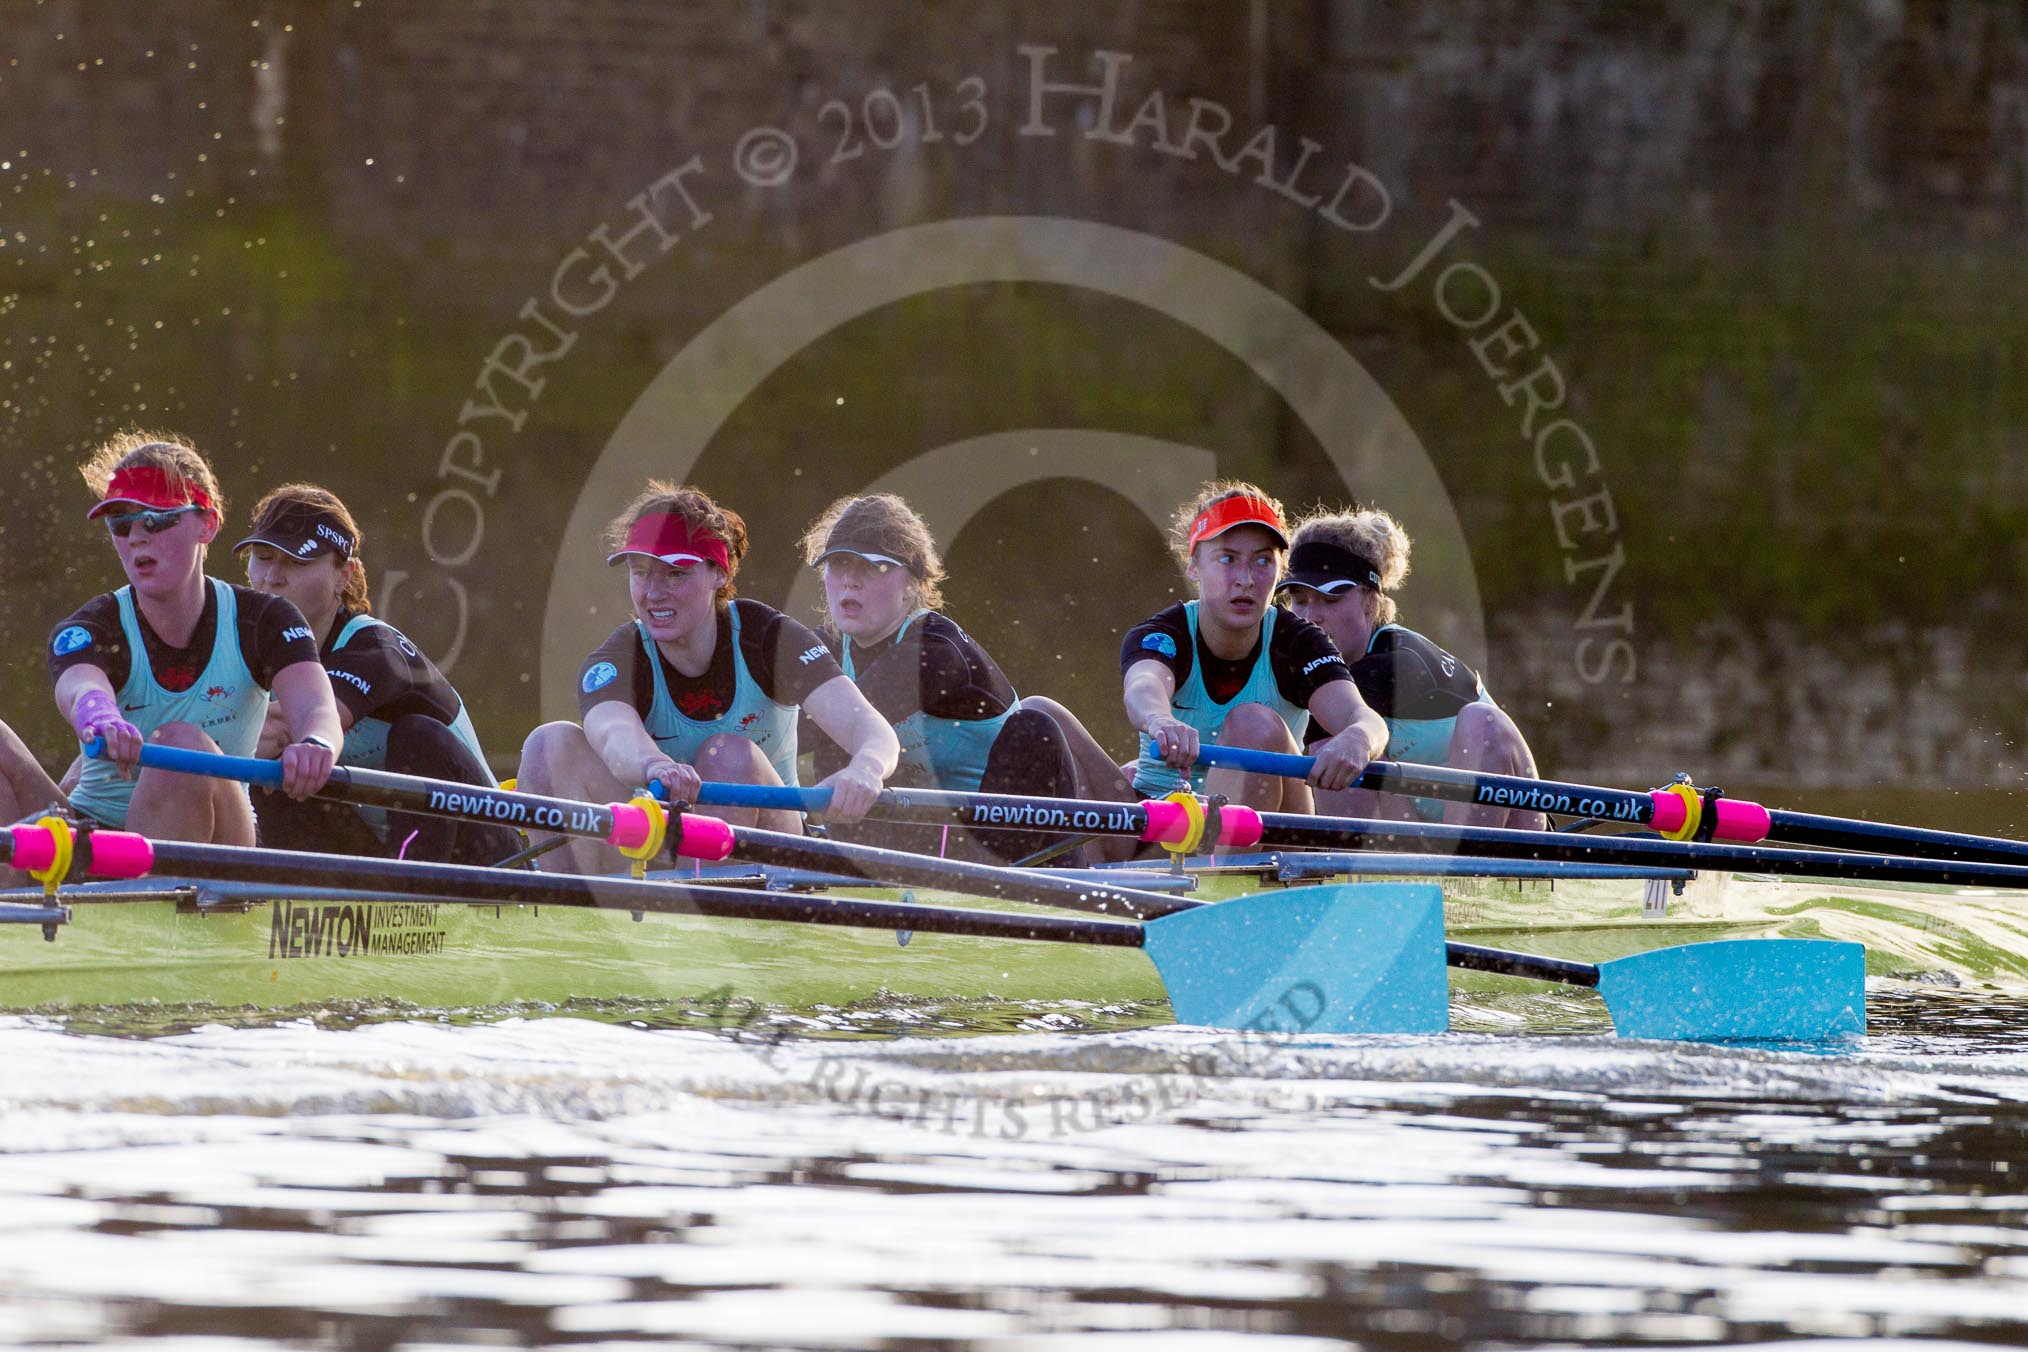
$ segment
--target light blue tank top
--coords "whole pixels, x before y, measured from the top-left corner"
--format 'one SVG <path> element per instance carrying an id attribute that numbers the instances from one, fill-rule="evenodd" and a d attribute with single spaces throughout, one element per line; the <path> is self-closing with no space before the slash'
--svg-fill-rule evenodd
<path id="1" fill-rule="evenodd" d="M 146 735 L 172 722 L 186 722 L 208 735 L 225 756 L 251 756 L 257 748 L 268 701 L 268 692 L 255 681 L 238 642 L 236 597 L 231 585 L 206 577 L 216 600 L 216 622 L 213 651 L 197 680 L 184 692 L 167 692 L 154 678 L 129 586 L 115 592 L 131 663 L 127 679 L 116 693 L 123 716 Z M 121 777 L 110 760 L 86 759 L 80 780 L 71 797 L 72 805 L 111 826 L 124 828 L 136 782 Z"/>
<path id="2" fill-rule="evenodd" d="M 385 767 L 392 723 L 381 719 L 369 717 L 359 719 L 346 731 L 337 761 L 340 765 L 378 770 Z M 447 727 L 471 752 L 484 773 L 487 786 L 498 788 L 498 782 L 491 771 L 460 694 L 458 712 Z M 333 645 L 333 651 L 341 649 L 358 633 L 370 626 L 392 627 L 368 614 L 360 614 L 347 621 Z M 363 821 L 384 839 L 388 829 L 388 810 L 372 805 L 355 805 L 355 809 Z"/>
<path id="3" fill-rule="evenodd" d="M 711 721 L 696 721 L 677 710 L 664 678 L 659 650 L 639 621 L 635 621 L 653 680 L 653 701 L 644 727 L 662 750 L 678 763 L 693 764 L 706 739 L 721 733 L 745 738 L 756 744 L 786 786 L 797 786 L 797 707 L 779 704 L 766 696 L 748 670 L 740 646 L 741 623 L 737 604 L 728 607 L 735 685 L 734 698 L 723 716 Z"/>
<path id="4" fill-rule="evenodd" d="M 1454 714 L 1443 718 L 1425 719 L 1385 718 L 1389 738 L 1385 753 L 1390 760 L 1441 766 L 1447 763 L 1458 717 Z M 1443 821 L 1445 805 L 1442 801 L 1414 798 L 1409 800 L 1418 816 L 1429 821 Z M 1369 654 L 1383 632 L 1389 629 L 1424 637 L 1402 626 L 1389 624 L 1377 627 L 1369 638 Z M 1480 679 L 1478 683 L 1478 702 L 1494 704 Z"/>
<path id="5" fill-rule="evenodd" d="M 338 760 L 341 765 L 373 769 L 384 768 L 391 723 L 372 716 L 356 720 L 345 736 Z M 458 712 L 448 726 L 452 732 L 471 752 L 482 768 L 487 766 L 487 761 L 460 695 Z M 368 627 L 394 628 L 369 614 L 359 614 L 349 620 L 341 630 L 333 645 L 333 651 L 342 650 L 352 638 Z M 499 786 L 487 767 L 487 783 L 493 787 Z"/>
<path id="6" fill-rule="evenodd" d="M 1215 743 L 1230 712 L 1241 704 L 1260 703 L 1275 711 L 1289 728 L 1293 738 L 1299 746 L 1310 721 L 1308 711 L 1285 700 L 1273 671 L 1270 650 L 1279 608 L 1268 607 L 1264 613 L 1258 656 L 1245 684 L 1226 703 L 1213 702 L 1204 686 L 1202 653 L 1198 651 L 1198 601 L 1184 603 L 1193 658 L 1189 673 L 1172 698 L 1172 715 L 1196 730 L 1202 740 Z M 1137 792 L 1150 797 L 1165 795 L 1184 787 L 1185 776 L 1162 760 L 1145 731 L 1139 737 L 1139 755 L 1133 785 Z M 1205 774 L 1204 766 L 1193 767 L 1187 781 L 1192 790 L 1202 792 Z"/>
<path id="7" fill-rule="evenodd" d="M 992 745 L 1017 706 L 1012 704 L 999 714 L 971 721 L 934 717 L 919 709 L 894 725 L 901 748 L 898 766 L 926 779 L 934 788 L 975 794 L 980 788 Z M 846 676 L 858 683 L 850 638 L 841 635 L 841 666 Z M 930 611 L 918 609 L 905 620 L 893 638 L 898 644 L 914 622 Z"/>

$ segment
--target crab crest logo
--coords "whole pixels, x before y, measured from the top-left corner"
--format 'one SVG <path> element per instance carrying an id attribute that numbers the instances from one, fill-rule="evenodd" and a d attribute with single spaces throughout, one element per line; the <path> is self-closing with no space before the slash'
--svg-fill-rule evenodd
<path id="1" fill-rule="evenodd" d="M 1144 637 L 1141 645 L 1143 649 L 1157 652 L 1166 657 L 1173 658 L 1177 655 L 1177 646 L 1172 636 L 1165 633 L 1151 633 Z"/>
<path id="2" fill-rule="evenodd" d="M 82 627 L 73 625 L 65 628 L 56 634 L 52 642 L 52 649 L 55 655 L 64 656 L 90 646 L 93 640 L 89 631 Z"/>
<path id="3" fill-rule="evenodd" d="M 590 693 L 603 688 L 614 681 L 618 674 L 616 666 L 610 662 L 602 661 L 589 668 L 584 674 L 581 685 L 583 692 Z"/>
<path id="4" fill-rule="evenodd" d="M 210 686 L 202 693 L 201 698 L 205 703 L 214 704 L 231 698 L 236 691 L 236 687 L 232 686 L 215 684 Z"/>

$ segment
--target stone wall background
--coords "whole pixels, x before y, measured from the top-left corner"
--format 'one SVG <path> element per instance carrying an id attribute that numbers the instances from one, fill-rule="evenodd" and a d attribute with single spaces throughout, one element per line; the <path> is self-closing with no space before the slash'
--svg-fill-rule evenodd
<path id="1" fill-rule="evenodd" d="M 707 155 L 713 221 L 586 321 L 519 429 L 488 441 L 503 476 L 488 496 L 459 678 L 498 754 L 535 718 L 531 629 L 554 556 L 582 466 L 644 383 L 713 317 L 790 267 L 886 229 L 978 214 L 1062 215 L 1129 226 L 1193 247 L 1265 281 L 1326 326 L 1384 387 L 1434 456 L 1468 537 L 1487 610 L 1488 676 L 1555 770 L 1638 781 L 1679 769 L 1762 784 L 2011 788 L 2023 772 L 2028 663 L 2015 611 L 2028 570 L 2028 234 L 2028 18 L 2010 4 L 1136 2 L 1087 13 L 1052 4 L 662 3 L 645 0 L 463 3 L 10 0 L 0 19 L 0 647 L 0 713 L 58 757 L 38 648 L 55 618 L 114 579 L 70 468 L 96 438 L 130 421 L 181 428 L 212 453 L 241 508 L 278 477 L 317 477 L 361 506 L 385 609 L 439 651 L 450 641 L 430 570 L 418 523 L 480 366 L 570 248 L 691 153 Z M 698 475 L 753 519 L 748 594 L 779 600 L 796 568 L 788 543 L 823 502 L 928 447 L 1006 427 L 1095 426 L 1215 449 L 1225 472 L 1262 476 L 1290 502 L 1346 495 L 1328 460 L 1243 367 L 1196 336 L 1116 301 L 1009 286 L 924 299 L 872 315 L 804 352 L 727 425 Z M 952 609 L 980 631 L 1024 688 L 1066 693 L 1108 737 L 1116 635 L 1174 588 L 1152 529 L 1069 484 L 1026 488 L 954 543 Z M 1585 549 L 1624 549 L 1604 614 L 1629 608 L 1634 680 L 1588 681 L 1574 656 L 1590 587 L 1557 537 L 1557 507 L 1509 406 L 1425 290 L 1386 295 L 1371 286 L 1441 224 L 1455 199 L 1483 222 L 1463 247 L 1539 334 L 1596 446 L 1615 524 Z M 1029 44 L 1057 47 L 1062 70 L 1095 79 L 1100 49 L 1131 54 L 1126 86 L 1219 101 L 1243 131 L 1275 124 L 1285 164 L 1299 134 L 1378 175 L 1393 201 L 1386 229 L 1354 237 L 1210 164 L 1062 136 L 1021 137 Z M 990 125 L 974 146 L 909 147 L 827 169 L 826 99 L 927 85 L 940 105 L 968 74 L 987 84 Z M 793 130 L 812 171 L 784 190 L 749 189 L 721 169 L 741 130 L 766 121 Z"/>

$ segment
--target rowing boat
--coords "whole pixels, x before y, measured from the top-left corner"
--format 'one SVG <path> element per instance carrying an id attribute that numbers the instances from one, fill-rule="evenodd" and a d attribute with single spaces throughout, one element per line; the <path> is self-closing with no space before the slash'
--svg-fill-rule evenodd
<path id="1" fill-rule="evenodd" d="M 671 913 L 401 898 L 332 889 L 291 896 L 274 887 L 174 881 L 78 887 L 64 894 L 70 915 L 47 942 L 31 910 L 0 930 L 0 1008 L 23 1010 L 155 1004 L 286 1009 L 375 1000 L 434 1010 L 611 1000 L 698 1004 L 735 998 L 792 1011 L 853 1003 L 885 994 L 904 998 L 1148 1004 L 1151 1019 L 1162 1017 L 1163 986 L 1144 953 L 1120 948 L 1017 942 L 968 935 L 829 928 Z M 1702 873 L 1678 881 L 1624 869 L 1621 877 L 1444 878 L 1445 929 L 1452 939 L 1593 963 L 1676 945 L 1732 938 L 1828 938 L 1865 943 L 1870 977 L 1969 985 L 2028 986 L 2028 910 L 2001 891 Z M 1318 858 L 1290 852 L 1190 861 L 1197 896 L 1213 899 L 1319 880 Z M 711 876 L 755 886 L 810 886 L 819 880 L 779 870 L 748 869 Z M 964 898 L 922 891 L 838 887 L 837 894 L 966 905 Z M 1509 979 L 1453 969 L 1453 993 L 1512 992 Z M 1398 876 L 1380 859 L 1338 856 L 1337 875 L 1367 880 Z M 31 909 L 39 894 L 20 892 L 5 903 Z"/>
<path id="2" fill-rule="evenodd" d="M 1905 831 L 1906 840 L 1940 852 L 1916 857 L 1687 841 L 1701 806 L 1683 793 L 1684 833 L 1663 840 L 1295 817 L 1184 799 L 1127 805 L 912 791 L 883 793 L 881 810 L 902 819 L 1132 834 L 1174 852 L 1160 890 L 1148 874 L 992 867 L 740 827 L 692 814 L 669 815 L 650 799 L 603 806 L 345 768 L 323 790 L 328 796 L 591 836 L 644 863 L 666 849 L 690 871 L 637 882 L 173 844 L 102 832 L 72 861 L 52 825 L 4 833 L 50 869 L 158 881 L 116 892 L 71 889 L 72 909 L 0 902 L 20 924 L 0 929 L 0 1007 L 157 1001 L 283 1008 L 379 998 L 444 1009 L 577 1000 L 746 1003 L 801 1009 L 880 996 L 1160 1005 L 1166 991 L 1180 1020 L 1250 1028 L 1297 987 L 1316 986 L 1333 1031 L 1441 1031 L 1447 985 L 1467 993 L 1517 977 L 1597 988 L 1621 1033 L 1720 1040 L 1846 1036 L 1861 1026 L 1864 976 L 1996 985 L 2028 982 L 2028 928 L 2008 897 L 2028 884 L 2028 847 L 2014 841 Z M 826 888 L 823 901 L 762 904 L 696 872 L 734 854 L 768 884 Z M 273 764 L 150 746 L 169 769 L 266 782 Z M 816 791 L 705 784 L 703 801 L 824 811 Z M 1445 877 L 1447 886 L 1313 886 L 1266 899 L 1289 884 L 1405 875 Z M 1790 829 L 1850 831 L 1850 824 L 1784 818 L 1748 806 L 1732 816 Z M 908 885 L 994 899 L 996 910 L 893 890 Z M 75 926 L 91 937 L 58 950 L 22 941 L 38 925 L 47 939 Z M 1180 855 L 1216 839 L 1226 852 L 1186 863 Z M 164 890 L 164 865 L 203 881 Z"/>

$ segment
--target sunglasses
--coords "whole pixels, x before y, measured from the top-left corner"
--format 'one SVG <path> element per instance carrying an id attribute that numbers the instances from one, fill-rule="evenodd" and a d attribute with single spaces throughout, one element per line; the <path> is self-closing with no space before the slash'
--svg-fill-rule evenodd
<path id="1" fill-rule="evenodd" d="M 148 509 L 104 518 L 111 535 L 120 539 L 128 538 L 134 525 L 138 523 L 149 536 L 158 535 L 172 528 L 184 514 L 204 510 L 194 505 L 166 510 Z"/>

